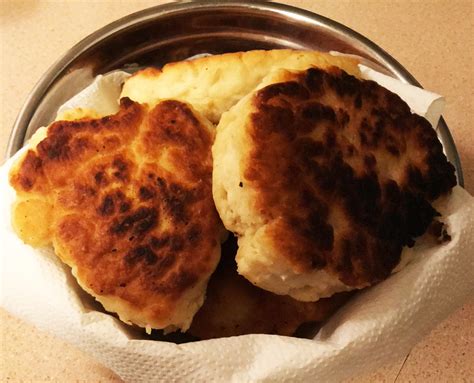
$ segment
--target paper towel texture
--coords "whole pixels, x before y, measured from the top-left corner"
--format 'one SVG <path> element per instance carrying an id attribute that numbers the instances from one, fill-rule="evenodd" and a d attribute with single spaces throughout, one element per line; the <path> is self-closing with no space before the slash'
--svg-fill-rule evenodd
<path id="1" fill-rule="evenodd" d="M 119 109 L 119 104 L 118 100 L 120 95 L 122 85 L 127 78 L 131 75 L 123 71 L 115 71 L 105 75 L 98 75 L 94 80 L 92 84 L 62 105 L 58 110 L 57 114 L 59 118 L 63 113 L 76 108 L 91 109 L 101 116 L 117 113 Z"/>
<path id="2" fill-rule="evenodd" d="M 182 381 L 205 382 L 306 381 L 337 381 L 376 368 L 382 364 L 405 355 L 427 332 L 461 305 L 473 293 L 474 267 L 473 257 L 474 239 L 474 198 L 458 186 L 449 198 L 438 202 L 437 208 L 443 215 L 452 237 L 450 242 L 437 246 L 421 243 L 409 250 L 411 262 L 405 268 L 385 281 L 360 293 L 327 322 L 314 340 L 266 335 L 250 335 L 182 344 L 145 340 L 142 335 L 122 323 L 111 315 L 103 313 L 95 302 L 79 288 L 67 267 L 56 258 L 50 249 L 34 249 L 22 243 L 12 231 L 10 223 L 10 209 L 16 193 L 8 184 L 8 171 L 19 152 L 0 169 L 0 240 L 2 244 L 0 297 L 2 306 L 13 314 L 80 347 L 91 354 L 127 381 L 136 382 L 169 382 Z M 102 79 L 74 98 L 74 107 L 90 107 L 90 95 L 109 98 L 111 106 L 118 101 L 106 96 L 117 92 L 108 86 L 120 86 L 120 81 Z M 395 81 L 390 89 L 406 100 L 404 93 L 418 93 L 408 102 L 412 110 L 431 104 L 426 98 L 439 98 Z"/>

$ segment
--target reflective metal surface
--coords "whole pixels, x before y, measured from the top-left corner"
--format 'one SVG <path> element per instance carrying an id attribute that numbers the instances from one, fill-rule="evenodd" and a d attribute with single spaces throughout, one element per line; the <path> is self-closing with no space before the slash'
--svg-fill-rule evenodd
<path id="1" fill-rule="evenodd" d="M 96 75 L 118 69 L 134 70 L 138 67 L 150 65 L 161 66 L 167 62 L 181 60 L 193 55 L 205 52 L 214 54 L 244 50 L 281 48 L 312 49 L 325 51 L 336 50 L 341 52 L 360 55 L 380 65 L 389 74 L 405 82 L 419 86 L 418 82 L 394 59 L 371 41 L 350 29 L 329 19 L 301 9 L 279 4 L 260 1 L 186 1 L 150 8 L 130 15 L 108 25 L 92 34 L 73 47 L 47 71 L 32 91 L 15 121 L 7 149 L 7 157 L 13 155 L 40 126 L 48 125 L 54 118 L 58 107 L 72 96 L 90 84 Z M 459 185 L 463 185 L 461 165 L 453 140 L 445 122 L 442 118 L 437 129 L 448 158 L 456 167 Z"/>

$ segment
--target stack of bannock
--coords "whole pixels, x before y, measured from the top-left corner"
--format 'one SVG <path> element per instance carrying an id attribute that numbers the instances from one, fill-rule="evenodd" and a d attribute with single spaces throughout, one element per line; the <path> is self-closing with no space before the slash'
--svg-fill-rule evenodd
<path id="1" fill-rule="evenodd" d="M 454 168 L 447 160 L 434 130 L 424 118 L 412 113 L 404 100 L 374 82 L 360 79 L 356 59 L 309 51 L 275 50 L 225 54 L 168 64 L 162 69 L 149 68 L 139 71 L 125 82 L 117 114 L 99 117 L 94 111 L 72 111 L 37 134 L 12 168 L 9 181 L 17 192 L 12 224 L 21 239 L 34 247 L 53 246 L 55 253 L 72 271 L 80 286 L 124 322 L 148 329 L 187 332 L 200 339 L 257 333 L 294 335 L 303 324 L 323 322 L 357 290 L 384 280 L 401 267 L 402 249 L 413 246 L 418 237 L 442 233 L 442 240 L 450 239 L 432 202 L 449 192 L 456 183 Z"/>

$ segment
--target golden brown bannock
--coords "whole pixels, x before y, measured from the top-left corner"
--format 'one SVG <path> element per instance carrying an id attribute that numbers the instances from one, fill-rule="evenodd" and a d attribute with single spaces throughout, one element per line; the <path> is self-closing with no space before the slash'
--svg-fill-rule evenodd
<path id="1" fill-rule="evenodd" d="M 453 165 L 448 163 L 435 132 L 426 120 L 410 112 L 409 107 L 397 96 L 374 82 L 360 80 L 335 67 L 326 71 L 314 68 L 300 72 L 280 71 L 263 81 L 269 85 L 246 97 L 221 118 L 213 148 L 213 193 L 217 208 L 226 228 L 240 235 L 237 259 L 239 273 L 258 286 L 278 294 L 287 294 L 299 300 L 312 301 L 341 291 L 364 287 L 386 278 L 399 263 L 403 246 L 412 246 L 416 237 L 423 234 L 437 213 L 431 205 L 432 201 L 449 191 L 456 183 Z"/>
<path id="2" fill-rule="evenodd" d="M 207 283 L 220 258 L 220 241 L 223 229 L 213 203 L 211 189 L 213 126 L 186 104 L 174 100 L 163 101 L 151 109 L 124 98 L 117 114 L 97 119 L 55 122 L 48 129 L 46 138 L 17 162 L 10 174 L 10 182 L 17 192 L 17 201 L 13 209 L 13 224 L 20 237 L 26 242 L 35 246 L 46 246 L 52 244 L 57 255 L 69 266 L 81 286 L 103 304 L 106 310 L 117 313 L 122 320 L 144 327 L 186 330 L 203 301 Z"/>
<path id="3" fill-rule="evenodd" d="M 221 114 L 227 110 L 256 87 L 267 74 L 278 68 L 282 68 L 294 70 L 302 70 L 312 66 L 324 68 L 331 66 L 337 66 L 352 74 L 359 74 L 358 61 L 352 58 L 337 56 L 315 51 L 307 51 L 283 49 L 266 51 L 258 50 L 223 54 L 167 64 L 161 69 L 147 68 L 136 73 L 125 82 L 121 97 L 128 97 L 136 101 L 152 105 L 160 100 L 169 98 L 181 100 L 190 103 L 197 110 L 214 123 L 218 123 Z"/>
<path id="4" fill-rule="evenodd" d="M 209 283 L 205 302 L 195 316 L 188 332 L 202 340 L 221 337 L 225 337 L 249 334 L 271 334 L 292 336 L 301 325 L 310 323 L 314 326 L 323 322 L 348 300 L 352 293 L 342 293 L 314 302 L 300 302 L 288 296 L 276 295 L 256 287 L 237 273 L 235 261 L 236 240 L 232 238 L 224 244 L 221 260 Z M 226 254 L 226 247 L 232 246 L 234 241 L 235 247 L 231 254 Z"/>

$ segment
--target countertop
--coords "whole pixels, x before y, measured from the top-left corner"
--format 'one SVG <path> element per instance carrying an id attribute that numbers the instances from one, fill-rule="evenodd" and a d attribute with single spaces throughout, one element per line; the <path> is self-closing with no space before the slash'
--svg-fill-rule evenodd
<path id="1" fill-rule="evenodd" d="M 397 0 L 326 1 L 295 0 L 283 2 L 313 11 L 342 23 L 361 33 L 381 46 L 410 71 L 424 87 L 445 96 L 447 105 L 444 116 L 452 133 L 462 161 L 466 190 L 474 194 L 474 135 L 472 125 L 474 119 L 473 46 L 474 32 L 473 1 L 417 1 Z M 93 1 L 15 1 L 1 0 L 0 5 L 0 154 L 4 153 L 12 124 L 30 90 L 56 58 L 81 39 L 100 27 L 125 15 L 164 2 L 160 1 L 115 1 L 111 0 Z M 0 310 L 1 348 L 0 381 L 121 382 L 115 374 L 93 360 L 81 351 Z M 474 381 L 474 300 L 473 299 L 439 325 L 404 358 L 366 376 L 353 378 L 352 382 L 433 382 L 461 382 Z"/>

